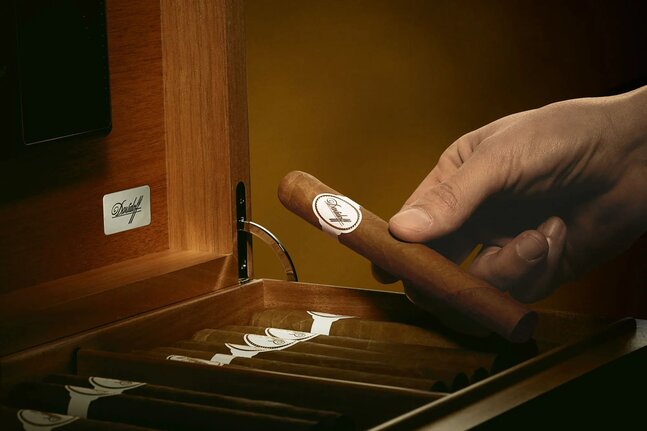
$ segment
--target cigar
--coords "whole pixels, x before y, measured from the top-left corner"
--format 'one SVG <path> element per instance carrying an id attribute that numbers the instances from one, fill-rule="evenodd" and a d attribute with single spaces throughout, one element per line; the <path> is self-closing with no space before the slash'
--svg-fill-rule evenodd
<path id="1" fill-rule="evenodd" d="M 396 370 L 393 366 L 380 362 L 358 360 L 307 353 L 294 352 L 289 350 L 269 351 L 261 351 L 253 356 L 256 358 L 298 364 L 311 365 L 332 368 L 336 368 L 380 374 L 389 374 L 413 377 L 423 377 L 421 373 L 416 373 L 415 370 L 403 369 Z M 188 340 L 173 343 L 171 347 L 176 347 L 184 349 L 208 351 L 213 354 L 218 353 L 231 354 L 225 353 L 228 349 L 217 343 Z"/>
<path id="2" fill-rule="evenodd" d="M 323 356 L 329 358 L 328 364 L 336 368 L 359 369 L 364 365 L 366 371 L 411 377 L 428 378 L 445 382 L 453 390 L 461 388 L 468 382 L 465 373 L 474 368 L 485 367 L 490 368 L 496 359 L 495 355 L 465 352 L 462 354 L 454 350 L 438 350 L 432 361 L 429 356 L 422 358 L 403 355 L 399 352 L 388 353 L 363 350 L 318 343 L 312 340 L 304 341 L 284 340 L 279 338 L 256 335 L 255 339 L 244 332 L 236 332 L 214 329 L 209 329 L 198 332 L 201 344 L 182 342 L 173 345 L 190 349 L 205 350 L 215 353 L 238 353 L 224 344 L 244 346 L 271 345 L 267 340 L 284 341 L 283 350 L 265 351 L 259 349 L 256 357 L 267 359 L 301 362 L 315 360 Z M 301 357 L 290 353 L 302 353 Z M 322 358 L 319 365 L 324 365 Z M 339 359 L 336 364 L 334 359 Z"/>
<path id="3" fill-rule="evenodd" d="M 532 345 L 520 350 L 518 343 L 506 347 L 514 347 L 514 349 L 501 348 L 500 351 L 485 351 L 455 347 L 440 347 L 415 344 L 393 343 L 384 341 L 329 335 L 312 334 L 305 332 L 288 330 L 276 328 L 267 328 L 255 326 L 228 325 L 220 328 L 220 330 L 271 336 L 303 339 L 310 343 L 323 344 L 351 349 L 382 353 L 407 357 L 425 359 L 432 362 L 439 356 L 449 356 L 449 361 L 460 363 L 464 360 L 470 361 L 471 366 L 482 366 L 492 372 L 497 372 L 516 364 L 537 354 L 537 348 Z M 213 329 L 203 329 L 193 334 L 193 339 L 197 341 L 208 341 Z M 479 362 L 476 364 L 471 362 L 475 360 Z M 486 366 L 489 362 L 492 366 Z"/>
<path id="4" fill-rule="evenodd" d="M 450 348 L 385 342 L 344 337 L 320 335 L 274 328 L 266 328 L 250 326 L 230 325 L 221 328 L 221 330 L 233 332 L 293 338 L 307 340 L 307 343 L 327 345 L 358 350 L 370 351 L 392 356 L 402 357 L 424 361 L 432 369 L 436 366 L 442 369 L 449 369 L 467 372 L 471 370 L 480 375 L 472 377 L 470 381 L 483 379 L 483 373 L 494 374 L 519 363 L 536 355 L 538 349 L 532 344 L 521 350 L 519 345 L 511 345 L 515 348 L 499 352 L 487 352 L 455 348 Z M 204 329 L 194 334 L 194 340 L 201 341 L 207 340 L 213 329 Z M 404 369 L 405 374 L 409 369 Z"/>
<path id="5" fill-rule="evenodd" d="M 321 334 L 404 344 L 411 344 L 431 346 L 456 348 L 461 346 L 444 336 L 416 326 L 395 322 L 369 320 L 314 311 L 307 311 L 288 309 L 266 309 L 253 314 L 250 322 L 251 326 L 282 328 Z"/>
<path id="6" fill-rule="evenodd" d="M 387 223 L 369 211 L 348 199 L 307 173 L 293 171 L 283 178 L 278 189 L 278 196 L 283 205 L 313 225 L 336 237 L 340 242 L 368 259 L 391 274 L 412 283 L 418 290 L 407 293 L 457 311 L 471 320 L 513 342 L 523 342 L 530 339 L 537 322 L 537 314 L 486 282 L 471 275 L 423 244 L 401 242 L 394 238 L 389 232 Z"/>
<path id="7" fill-rule="evenodd" d="M 369 429 L 387 420 L 440 398 L 443 394 L 387 386 L 373 385 L 337 380 L 323 379 L 310 376 L 299 376 L 268 371 L 180 362 L 126 353 L 110 352 L 87 349 L 81 349 L 77 354 L 77 373 L 84 375 L 100 375 L 116 379 L 144 381 L 154 384 L 227 395 L 258 399 L 269 399 L 303 407 L 338 411 L 352 417 L 359 429 Z"/>
<path id="8" fill-rule="evenodd" d="M 336 356 L 329 356 L 318 354 L 303 353 L 295 351 L 260 351 L 253 356 L 255 358 L 287 363 L 308 365 L 381 375 L 396 376 L 418 379 L 432 380 L 437 383 L 432 387 L 434 391 L 458 390 L 466 386 L 470 382 L 465 372 L 454 367 L 448 368 L 430 366 L 424 361 L 413 362 L 378 354 L 379 361 L 368 361 L 353 359 L 354 352 L 342 348 L 343 353 L 339 353 L 339 348 L 315 344 L 314 347 L 326 347 L 326 350 L 332 350 Z M 218 342 L 205 341 L 201 342 L 191 341 L 174 342 L 172 347 L 194 350 L 204 351 L 214 354 L 223 354 L 227 355 L 232 351 L 226 346 Z M 312 345 L 299 346 L 302 351 L 308 351 L 312 349 Z M 213 359 L 218 360 L 217 356 Z M 360 350 L 358 353 L 363 354 Z"/>
<path id="9" fill-rule="evenodd" d="M 317 429 L 317 422 L 300 419 L 290 418 L 208 406 L 97 391 L 88 388 L 41 383 L 30 382 L 16 385 L 9 394 L 12 405 L 65 414 L 75 412 L 77 416 L 93 419 L 110 421 L 154 428 L 160 428 L 168 430 L 212 430 L 215 424 L 225 429 L 242 429 L 253 430 L 258 429 L 303 430 Z"/>
<path id="10" fill-rule="evenodd" d="M 278 372 L 282 373 L 307 376 L 312 376 L 332 379 L 367 383 L 437 392 L 447 392 L 448 389 L 444 382 L 430 379 L 416 378 L 379 374 L 302 364 L 296 364 L 263 359 L 240 357 L 232 357 L 228 367 L 238 367 Z M 182 349 L 177 347 L 159 347 L 150 350 L 133 352 L 160 358 L 167 358 L 171 356 L 176 356 L 211 361 L 215 354 L 211 351 Z"/>
<path id="11" fill-rule="evenodd" d="M 27 409 L 15 409 L 0 405 L 0 422 L 4 431 L 21 431 L 38 429 L 49 430 L 54 428 L 67 431 L 144 431 L 152 429 L 112 422 L 83 419 L 73 416 Z"/>
<path id="12" fill-rule="evenodd" d="M 73 375 L 50 375 L 45 378 L 43 382 L 61 385 L 68 385 L 105 390 L 115 390 L 122 391 L 130 395 L 161 399 L 171 401 L 225 408 L 308 420 L 323 424 L 330 429 L 353 429 L 352 423 L 349 417 L 336 412 L 302 407 L 266 400 L 258 400 L 176 388 L 172 387 L 97 377 L 89 377 Z"/>

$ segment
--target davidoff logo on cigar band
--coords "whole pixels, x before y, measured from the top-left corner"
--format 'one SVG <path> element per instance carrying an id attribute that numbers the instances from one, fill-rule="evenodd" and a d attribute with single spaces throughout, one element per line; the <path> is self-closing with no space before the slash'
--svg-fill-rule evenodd
<path id="1" fill-rule="evenodd" d="M 23 425 L 23 428 L 27 431 L 38 430 L 42 431 L 49 430 L 66 425 L 79 419 L 78 417 L 38 411 L 23 409 L 17 412 L 17 417 Z"/>
<path id="2" fill-rule="evenodd" d="M 356 229 L 359 225 L 362 219 L 362 214 L 359 205 L 347 197 L 331 194 L 318 194 L 314 199 L 312 204 L 313 210 L 319 221 L 322 228 L 326 233 L 337 236 L 341 233 L 349 233 Z"/>
<path id="3" fill-rule="evenodd" d="M 103 199 L 104 233 L 108 235 L 148 225 L 151 223 L 150 189 L 148 185 L 121 191 L 104 195 Z"/>
<path id="4" fill-rule="evenodd" d="M 267 336 L 272 337 L 281 338 L 285 340 L 296 341 L 305 341 L 309 340 L 318 336 L 320 334 L 315 334 L 307 332 L 298 331 L 275 328 L 266 328 L 265 332 Z"/>
<path id="5" fill-rule="evenodd" d="M 145 385 L 147 383 L 111 379 L 99 377 L 89 377 L 88 380 L 91 385 L 97 390 L 101 390 L 105 391 L 110 392 L 120 393 L 124 391 Z"/>

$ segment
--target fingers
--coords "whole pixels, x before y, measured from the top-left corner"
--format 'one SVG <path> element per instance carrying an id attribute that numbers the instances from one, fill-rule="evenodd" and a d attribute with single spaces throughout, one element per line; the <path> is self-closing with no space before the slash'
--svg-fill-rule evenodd
<path id="1" fill-rule="evenodd" d="M 500 188 L 501 176 L 497 169 L 497 163 L 492 163 L 487 154 L 480 156 L 474 155 L 465 161 L 453 174 L 442 181 L 434 184 L 429 181 L 422 184 L 427 188 L 420 187 L 407 202 L 400 212 L 393 216 L 389 223 L 389 229 L 397 237 L 403 240 L 413 242 L 426 242 L 454 231 L 460 227 L 484 200 Z"/>
<path id="2" fill-rule="evenodd" d="M 469 271 L 476 276 L 485 280 L 502 290 L 507 290 L 516 299 L 522 302 L 534 302 L 547 296 L 557 287 L 556 278 L 564 248 L 566 236 L 566 224 L 558 217 L 551 217 L 534 230 L 525 231 L 504 245 L 500 246 L 489 246 L 483 249 L 471 264 Z"/>
<path id="3" fill-rule="evenodd" d="M 558 217 L 551 217 L 537 229 L 544 235 L 549 245 L 549 251 L 544 263 L 539 270 L 531 273 L 527 282 L 518 283 L 510 287 L 509 291 L 512 297 L 522 302 L 534 302 L 544 298 L 551 294 L 558 286 L 558 273 L 565 246 L 567 229 L 563 220 Z"/>
<path id="4" fill-rule="evenodd" d="M 545 236 L 537 230 L 529 230 L 520 234 L 502 247 L 492 246 L 487 247 L 475 258 L 470 267 L 470 272 L 505 291 L 524 277 L 545 260 L 549 252 L 549 244 Z"/>

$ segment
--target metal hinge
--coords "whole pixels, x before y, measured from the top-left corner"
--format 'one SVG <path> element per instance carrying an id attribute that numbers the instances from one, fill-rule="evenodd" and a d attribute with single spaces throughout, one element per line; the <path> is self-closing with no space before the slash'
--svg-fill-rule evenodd
<path id="1" fill-rule="evenodd" d="M 240 182 L 236 189 L 237 221 L 237 230 L 239 277 L 239 281 L 241 284 L 249 281 L 248 260 L 247 246 L 251 239 L 248 234 L 255 236 L 270 246 L 282 265 L 285 275 L 287 281 L 298 281 L 297 273 L 290 255 L 282 244 L 274 234 L 263 226 L 246 219 L 246 197 L 244 184 Z"/>

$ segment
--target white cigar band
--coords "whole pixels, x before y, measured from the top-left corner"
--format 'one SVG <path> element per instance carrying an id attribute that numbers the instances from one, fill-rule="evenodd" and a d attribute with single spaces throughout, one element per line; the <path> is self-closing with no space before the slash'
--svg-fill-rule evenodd
<path id="1" fill-rule="evenodd" d="M 333 323 L 341 319 L 353 318 L 356 316 L 335 315 L 335 314 L 307 311 L 308 314 L 313 317 L 313 322 L 310 331 L 310 333 L 325 335 L 329 335 L 331 328 Z"/>
<path id="2" fill-rule="evenodd" d="M 307 332 L 285 329 L 273 328 L 266 328 L 265 331 L 266 335 L 272 337 L 281 338 L 287 340 L 301 342 L 310 340 L 320 335 L 315 333 Z"/>
<path id="3" fill-rule="evenodd" d="M 190 363 L 207 365 L 214 366 L 221 366 L 225 364 L 213 360 L 209 360 L 198 358 L 189 357 L 180 355 L 170 355 L 165 358 L 168 360 L 182 362 Z"/>
<path id="4" fill-rule="evenodd" d="M 358 227 L 362 220 L 362 213 L 359 205 L 347 197 L 328 193 L 318 194 L 313 200 L 312 205 L 313 212 L 317 217 L 323 231 L 337 240 L 340 234 L 345 233 L 350 233 Z"/>
<path id="5" fill-rule="evenodd" d="M 67 410 L 67 414 L 81 418 L 87 418 L 88 410 L 92 402 L 100 398 L 110 396 L 118 395 L 118 393 L 88 388 L 66 385 L 65 387 L 69 393 L 70 399 Z"/>
<path id="6" fill-rule="evenodd" d="M 71 416 L 26 409 L 22 409 L 17 411 L 17 417 L 22 424 L 25 431 L 49 431 L 69 424 L 79 419 L 78 417 Z"/>
<path id="7" fill-rule="evenodd" d="M 89 377 L 88 380 L 91 385 L 97 390 L 119 394 L 125 391 L 139 387 L 145 385 L 146 383 L 112 379 L 99 377 Z"/>
<path id="8" fill-rule="evenodd" d="M 259 353 L 263 352 L 284 350 L 300 342 L 297 340 L 293 340 L 272 336 L 253 334 L 245 334 L 243 338 L 245 345 L 226 343 L 224 344 L 230 350 L 232 358 L 230 360 L 234 357 L 244 357 L 249 358 L 253 357 Z M 214 355 L 215 359 L 218 355 Z"/>

